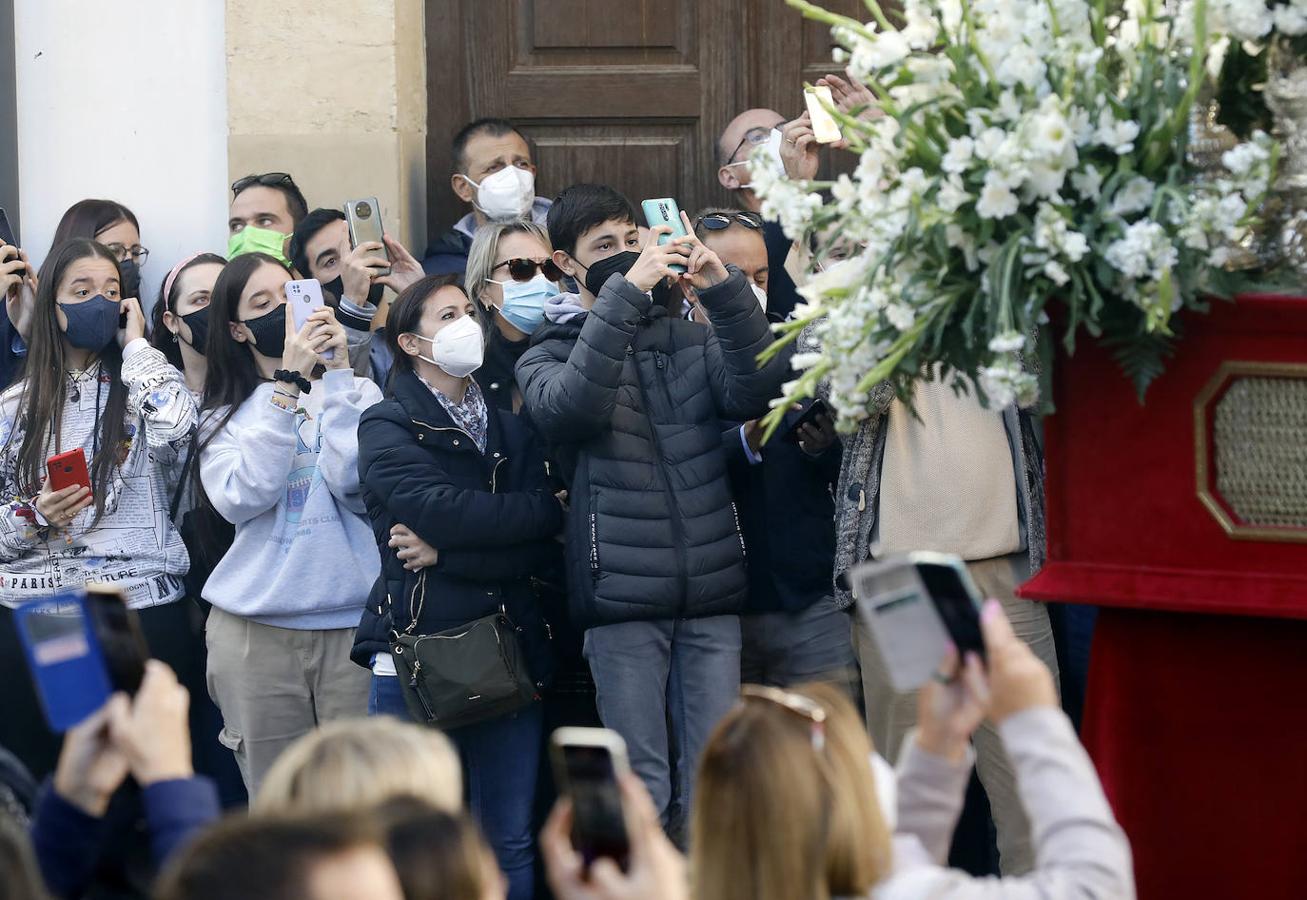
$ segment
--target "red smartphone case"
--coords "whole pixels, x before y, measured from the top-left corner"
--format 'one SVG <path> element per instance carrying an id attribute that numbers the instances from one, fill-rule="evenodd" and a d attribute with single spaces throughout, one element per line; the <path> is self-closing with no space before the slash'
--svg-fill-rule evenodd
<path id="1" fill-rule="evenodd" d="M 52 490 L 60 490 L 75 485 L 80 485 L 90 488 L 91 484 L 84 451 L 80 449 L 75 449 L 51 457 L 47 462 L 47 470 Z"/>

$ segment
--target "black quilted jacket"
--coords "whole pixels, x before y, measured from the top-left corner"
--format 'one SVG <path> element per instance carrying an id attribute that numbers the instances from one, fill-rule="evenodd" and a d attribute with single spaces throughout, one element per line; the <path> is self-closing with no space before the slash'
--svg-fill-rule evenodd
<path id="1" fill-rule="evenodd" d="M 574 622 L 583 627 L 627 621 L 730 614 L 742 610 L 746 591 L 744 550 L 721 447 L 721 420 L 746 420 L 765 413 L 789 368 L 785 354 L 759 369 L 756 356 L 771 343 L 766 318 L 743 275 L 733 268 L 727 281 L 699 294 L 714 329 L 672 317 L 618 274 L 609 278 L 588 315 L 538 329 L 515 374 L 534 424 L 570 467 L 570 507 L 566 528 L 569 605 Z"/>

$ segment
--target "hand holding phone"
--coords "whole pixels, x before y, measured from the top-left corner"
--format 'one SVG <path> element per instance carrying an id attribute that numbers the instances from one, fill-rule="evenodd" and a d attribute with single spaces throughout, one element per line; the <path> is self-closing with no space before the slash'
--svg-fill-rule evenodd
<path id="1" fill-rule="evenodd" d="M 917 688 L 936 675 L 952 644 L 963 661 L 972 652 L 983 662 L 986 654 L 979 618 L 982 599 L 962 560 L 947 554 L 920 552 L 862 565 L 853 570 L 850 576 L 859 615 L 878 647 L 896 692 L 905 693 Z"/>
<path id="2" fill-rule="evenodd" d="M 666 226 L 672 230 L 659 236 L 658 245 L 663 246 L 675 239 L 686 237 L 689 233 L 682 219 L 681 212 L 675 200 L 670 198 L 644 200 L 641 205 L 648 225 L 651 229 L 658 226 Z M 668 265 L 671 270 L 681 273 L 686 271 L 686 265 L 673 263 Z"/>
<path id="3" fill-rule="evenodd" d="M 838 123 L 826 108 L 835 106 L 830 86 L 819 84 L 809 89 L 805 87 L 804 94 L 805 103 L 812 125 L 813 134 L 818 144 L 836 143 L 842 136 Z"/>
<path id="4" fill-rule="evenodd" d="M 53 456 L 47 460 L 47 480 L 36 502 L 37 511 L 51 526 L 66 527 L 79 513 L 93 502 L 93 493 L 84 450 L 78 448 Z"/>
<path id="5" fill-rule="evenodd" d="M 560 792 L 568 796 L 572 804 L 571 844 L 581 859 L 584 871 L 600 858 L 612 859 L 624 872 L 629 864 L 631 845 L 627 830 L 618 778 L 630 772 L 625 743 L 617 733 L 607 729 L 585 728 L 560 728 L 554 732 L 551 741 L 551 755 Z"/>
<path id="6" fill-rule="evenodd" d="M 789 430 L 782 436 L 784 440 L 791 443 L 799 444 L 810 439 L 811 429 L 820 429 L 822 418 L 830 419 L 829 406 L 821 398 L 816 398 L 791 426 Z M 819 452 L 829 446 L 829 442 L 824 446 L 808 452 Z"/>
<path id="7" fill-rule="evenodd" d="M 356 248 L 361 244 L 374 242 L 381 245 L 377 257 L 390 262 L 389 255 L 385 248 L 380 206 L 375 196 L 345 203 L 343 208 L 348 226 L 351 248 Z M 376 268 L 373 273 L 377 276 L 386 276 L 392 274 L 389 266 Z M 361 302 L 364 298 L 356 298 Z"/>
<path id="8" fill-rule="evenodd" d="M 325 306 L 321 285 L 317 279 L 289 280 L 285 285 L 286 296 L 295 332 L 302 330 L 312 314 Z M 320 354 L 324 360 L 330 361 L 335 359 L 335 350 L 327 349 Z"/>

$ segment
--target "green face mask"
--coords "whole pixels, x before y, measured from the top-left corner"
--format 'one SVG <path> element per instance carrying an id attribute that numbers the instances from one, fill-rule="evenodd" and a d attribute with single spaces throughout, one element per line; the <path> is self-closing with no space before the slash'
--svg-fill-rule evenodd
<path id="1" fill-rule="evenodd" d="M 228 259 L 232 260 L 239 256 L 254 252 L 259 252 L 269 255 L 288 266 L 290 262 L 283 250 L 287 236 L 279 232 L 252 226 L 247 226 L 230 237 L 228 247 Z"/>

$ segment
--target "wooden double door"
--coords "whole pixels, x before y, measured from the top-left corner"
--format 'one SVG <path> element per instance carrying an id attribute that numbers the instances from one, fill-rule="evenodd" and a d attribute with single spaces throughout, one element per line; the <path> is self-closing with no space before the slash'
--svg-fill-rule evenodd
<path id="1" fill-rule="evenodd" d="M 614 185 L 638 204 L 644 197 L 673 196 L 687 212 L 728 200 L 716 180 L 716 139 L 729 120 L 746 108 L 769 107 L 790 118 L 802 112 L 801 84 L 832 70 L 829 28 L 804 20 L 780 0 L 429 0 L 426 12 L 428 101 L 428 228 L 435 237 L 464 213 L 449 187 L 451 138 L 465 122 L 488 115 L 512 119 L 533 142 L 538 172 L 537 194 L 548 198 L 572 182 L 593 181 Z M 826 6 L 853 15 L 866 11 L 859 0 L 831 0 Z"/>

